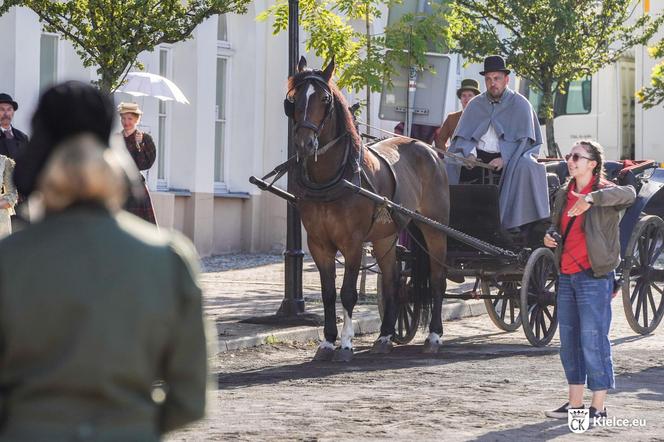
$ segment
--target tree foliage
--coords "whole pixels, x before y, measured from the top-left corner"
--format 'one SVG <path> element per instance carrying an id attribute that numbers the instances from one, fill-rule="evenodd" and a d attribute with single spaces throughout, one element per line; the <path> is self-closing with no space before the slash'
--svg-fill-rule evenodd
<path id="1" fill-rule="evenodd" d="M 390 85 L 398 67 L 412 65 L 423 69 L 427 66 L 425 52 L 446 52 L 447 29 L 444 25 L 444 8 L 435 2 L 432 6 L 433 13 L 428 15 L 406 14 L 399 22 L 385 28 L 382 32 L 369 35 L 354 29 L 353 24 L 366 21 L 371 22 L 382 16 L 381 8 L 394 2 L 390 0 L 299 0 L 299 23 L 306 35 L 305 48 L 328 62 L 334 54 L 339 86 L 358 91 L 367 87 L 373 92 L 380 91 L 384 81 Z M 258 19 L 265 20 L 273 16 L 273 31 L 275 35 L 288 29 L 288 0 L 277 0 L 277 2 L 259 15 Z"/>
<path id="2" fill-rule="evenodd" d="M 128 71 L 134 67 L 140 67 L 136 60 L 141 52 L 153 50 L 157 45 L 165 43 L 175 43 L 190 38 L 197 25 L 213 15 L 231 12 L 245 13 L 248 0 L 72 0 L 64 1 L 42 0 L 5 0 L 0 7 L 0 14 L 13 6 L 21 6 L 30 8 L 37 14 L 46 31 L 56 33 L 73 44 L 85 67 L 96 67 L 99 78 L 98 85 L 104 92 L 111 93 L 120 85 Z"/>
<path id="3" fill-rule="evenodd" d="M 637 97 L 640 103 L 647 109 L 654 107 L 660 104 L 664 101 L 664 60 L 653 67 L 651 74 L 651 85 L 643 88 L 637 92 Z M 649 48 L 649 55 L 654 58 L 664 58 L 664 40 L 662 40 L 654 46 Z"/>
<path id="4" fill-rule="evenodd" d="M 639 16 L 638 3 L 631 0 L 455 0 L 451 5 L 448 20 L 450 24 L 450 35 L 455 46 L 453 50 L 462 54 L 467 60 L 479 62 L 488 54 L 501 54 L 519 77 L 528 79 L 531 85 L 543 93 L 543 104 L 542 113 L 547 125 L 547 140 L 550 156 L 557 154 L 553 129 L 553 96 L 555 92 L 564 93 L 566 85 L 573 81 L 593 74 L 603 67 L 617 60 L 636 44 L 645 44 L 657 30 L 663 17 Z"/>

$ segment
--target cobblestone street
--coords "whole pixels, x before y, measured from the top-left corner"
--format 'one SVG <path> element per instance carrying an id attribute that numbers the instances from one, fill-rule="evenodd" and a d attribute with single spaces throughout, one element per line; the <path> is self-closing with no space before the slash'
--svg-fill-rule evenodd
<path id="1" fill-rule="evenodd" d="M 220 354 L 211 361 L 218 389 L 212 390 L 207 418 L 192 427 L 169 436 L 168 440 L 352 440 L 368 439 L 429 440 L 505 440 L 580 439 L 589 435 L 617 440 L 663 440 L 664 428 L 662 405 L 664 401 L 664 341 L 661 327 L 651 336 L 637 336 L 627 325 L 620 300 L 613 301 L 614 320 L 612 334 L 617 390 L 610 394 L 607 403 L 609 415 L 617 418 L 646 419 L 644 428 L 593 428 L 583 435 L 572 435 L 566 422 L 546 419 L 542 411 L 557 407 L 566 401 L 566 385 L 559 359 L 557 337 L 545 348 L 531 347 L 520 329 L 513 333 L 499 332 L 486 315 L 445 322 L 444 352 L 434 356 L 421 354 L 421 344 L 425 336 L 420 333 L 411 345 L 396 347 L 392 354 L 383 357 L 367 352 L 376 335 L 355 338 L 356 356 L 352 363 L 311 363 L 317 343 L 275 342 L 271 345 Z M 218 283 L 238 276 L 229 272 L 203 274 L 206 294 Z M 258 281 L 276 281 L 266 278 L 270 265 L 251 270 Z M 312 294 L 316 286 L 315 277 L 310 288 Z"/>

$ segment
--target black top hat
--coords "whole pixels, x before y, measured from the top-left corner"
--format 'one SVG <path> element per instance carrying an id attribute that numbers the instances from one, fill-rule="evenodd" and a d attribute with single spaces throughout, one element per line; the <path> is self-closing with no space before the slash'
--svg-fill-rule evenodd
<path id="1" fill-rule="evenodd" d="M 503 72 L 510 75 L 510 70 L 506 68 L 504 58 L 498 55 L 489 55 L 484 60 L 484 70 L 479 73 L 484 76 L 488 72 Z"/>
<path id="2" fill-rule="evenodd" d="M 479 82 L 473 79 L 465 79 L 461 81 L 461 86 L 457 91 L 457 97 L 460 98 L 463 91 L 470 91 L 474 92 L 475 95 L 479 95 L 481 92 L 479 89 Z"/>
<path id="3" fill-rule="evenodd" d="M 16 166 L 14 174 L 14 181 L 20 194 L 27 196 L 34 190 L 39 175 L 56 146 L 67 138 L 82 133 L 90 133 L 98 138 L 107 147 L 115 114 L 113 104 L 109 97 L 88 84 L 74 81 L 69 81 L 52 87 L 42 94 L 32 120 L 32 136 L 26 149 L 22 151 L 16 159 Z M 68 109 L 66 113 L 61 110 Z"/>
<path id="4" fill-rule="evenodd" d="M 5 93 L 0 93 L 0 103 L 7 103 L 11 104 L 15 112 L 18 108 L 18 104 L 17 102 L 13 100 L 11 96 Z"/>

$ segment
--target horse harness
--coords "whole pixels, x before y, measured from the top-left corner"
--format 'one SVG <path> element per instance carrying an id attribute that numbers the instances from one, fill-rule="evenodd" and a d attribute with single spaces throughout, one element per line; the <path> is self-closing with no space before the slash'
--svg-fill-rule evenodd
<path id="1" fill-rule="evenodd" d="M 363 183 L 374 193 L 379 193 L 363 166 L 365 149 L 369 149 L 386 165 L 392 176 L 396 187 L 397 181 L 396 174 L 391 164 L 375 150 L 360 143 L 358 149 L 354 149 L 352 145 L 352 138 L 347 130 L 326 144 L 322 148 L 318 148 L 318 135 L 334 111 L 334 97 L 325 79 L 316 73 L 312 73 L 302 78 L 288 91 L 287 96 L 284 100 L 284 113 L 290 118 L 294 117 L 295 101 L 291 92 L 306 83 L 312 81 L 321 86 L 329 99 L 323 100 L 326 104 L 325 115 L 321 123 L 317 125 L 308 120 L 306 113 L 303 120 L 294 124 L 294 131 L 301 127 L 311 129 L 315 134 L 315 140 L 316 154 L 323 154 L 330 148 L 339 142 L 344 140 L 344 152 L 342 161 L 334 176 L 326 182 L 322 183 L 313 182 L 309 177 L 306 167 L 306 162 L 302 163 L 301 167 L 296 167 L 300 161 L 298 155 L 294 155 L 285 162 L 275 167 L 273 171 L 263 177 L 263 180 L 274 177 L 268 186 L 271 186 L 285 174 L 289 172 L 293 173 L 295 185 L 294 194 L 299 199 L 324 203 L 336 201 L 349 193 L 349 189 L 343 184 L 346 179 L 361 188 Z M 376 204 L 369 232 L 376 222 L 387 223 L 392 221 L 386 208 Z"/>

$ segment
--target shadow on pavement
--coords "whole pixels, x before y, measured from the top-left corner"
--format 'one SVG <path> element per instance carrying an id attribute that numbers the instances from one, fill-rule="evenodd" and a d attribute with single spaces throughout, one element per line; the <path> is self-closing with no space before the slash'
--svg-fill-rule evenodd
<path id="1" fill-rule="evenodd" d="M 657 402 L 656 408 L 664 401 L 664 367 L 651 367 L 635 373 L 623 373 L 616 377 L 616 391 L 610 394 L 607 400 L 610 408 L 611 394 L 619 394 L 627 392 L 638 392 L 637 396 L 640 400 Z M 536 433 L 538 440 L 549 440 L 564 435 L 571 434 L 566 420 L 554 420 L 543 417 L 543 422 L 502 430 L 491 431 L 474 439 L 474 441 L 531 440 Z M 615 417 L 621 417 L 619 409 L 614 409 Z M 591 429 L 587 434 L 593 434 Z"/>
<path id="2" fill-rule="evenodd" d="M 536 434 L 537 440 L 551 440 L 558 437 L 571 434 L 566 420 L 558 420 L 548 419 L 536 424 L 530 424 L 519 427 L 502 430 L 492 431 L 471 440 L 477 442 L 502 441 L 532 441 Z"/>
<path id="3" fill-rule="evenodd" d="M 611 340 L 612 347 L 613 346 L 620 345 L 622 344 L 629 343 L 646 339 L 652 338 L 656 339 L 656 337 L 652 335 L 642 335 L 636 334 L 638 335 L 628 336 Z"/>
<path id="4" fill-rule="evenodd" d="M 493 335 L 492 333 L 487 335 L 480 335 L 469 338 L 457 338 L 447 341 L 443 352 L 436 355 L 423 354 L 421 345 L 410 345 L 396 346 L 389 355 L 378 355 L 370 353 L 370 346 L 356 347 L 354 359 L 350 363 L 310 361 L 291 365 L 283 365 L 238 372 L 218 373 L 218 386 L 220 390 L 242 388 L 258 385 L 268 385 L 292 380 L 321 378 L 347 372 L 360 371 L 398 370 L 424 366 L 439 366 L 459 361 L 478 360 L 488 360 L 516 356 L 537 357 L 558 353 L 558 348 L 536 348 L 528 345 L 481 342 L 482 338 Z M 312 348 L 312 358 L 314 353 Z"/>

